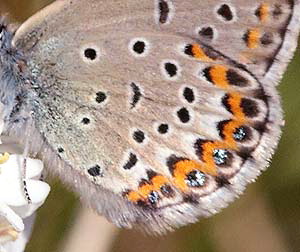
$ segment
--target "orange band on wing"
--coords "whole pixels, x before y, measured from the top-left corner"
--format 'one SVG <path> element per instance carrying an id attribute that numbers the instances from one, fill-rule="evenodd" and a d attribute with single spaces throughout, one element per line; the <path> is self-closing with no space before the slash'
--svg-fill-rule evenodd
<path id="1" fill-rule="evenodd" d="M 135 203 L 142 199 L 142 196 L 136 191 L 130 191 L 127 196 L 127 199 L 130 201 Z"/>
<path id="2" fill-rule="evenodd" d="M 169 181 L 167 178 L 161 175 L 156 175 L 158 176 L 154 176 L 149 183 L 143 184 L 143 185 L 139 187 L 138 191 L 130 191 L 127 195 L 128 200 L 135 203 L 139 201 L 140 200 L 145 200 L 152 191 L 159 191 L 162 186 L 167 184 Z"/>
<path id="3" fill-rule="evenodd" d="M 187 175 L 188 174 L 193 171 L 198 170 L 205 172 L 203 168 L 204 168 L 200 163 L 190 160 L 186 159 L 188 160 L 182 160 L 177 162 L 174 166 L 174 173 L 173 171 L 174 177 L 174 182 L 177 188 L 178 188 L 183 191 L 187 190 L 189 188 L 188 187 L 185 180 Z"/>
<path id="4" fill-rule="evenodd" d="M 234 116 L 235 116 L 237 121 L 241 123 L 245 123 L 246 121 L 245 115 L 241 107 L 242 95 L 237 92 L 232 92 L 230 94 L 228 102 L 230 106 L 232 112 Z"/>
<path id="5" fill-rule="evenodd" d="M 236 129 L 242 126 L 243 124 L 241 122 L 237 121 L 230 121 L 225 125 L 223 130 L 222 132 L 224 136 L 224 140 L 228 148 L 236 149 L 237 148 L 237 144 L 236 141 L 233 136 Z"/>
<path id="6" fill-rule="evenodd" d="M 166 184 L 170 182 L 169 181 L 166 177 L 161 175 L 156 175 L 158 176 L 153 177 L 151 180 L 153 186 L 152 189 L 155 190 L 160 190 L 161 187 Z"/>
<path id="7" fill-rule="evenodd" d="M 268 4 L 264 3 L 262 3 L 257 12 L 257 14 L 261 22 L 266 22 L 270 14 L 270 9 Z"/>
<path id="8" fill-rule="evenodd" d="M 253 49 L 257 48 L 259 46 L 259 42 L 261 34 L 260 30 L 256 28 L 248 30 L 246 37 L 246 41 L 248 48 Z"/>
<path id="9" fill-rule="evenodd" d="M 210 58 L 210 57 L 206 55 L 202 48 L 197 44 L 193 44 L 192 47 L 192 52 L 195 58 L 196 58 L 203 61 L 212 61 L 214 60 Z"/>
<path id="10" fill-rule="evenodd" d="M 211 79 L 214 84 L 220 87 L 225 89 L 229 88 L 229 83 L 227 79 L 227 74 L 228 68 L 224 66 L 220 65 L 216 65 L 211 67 L 209 72 L 210 76 Z"/>

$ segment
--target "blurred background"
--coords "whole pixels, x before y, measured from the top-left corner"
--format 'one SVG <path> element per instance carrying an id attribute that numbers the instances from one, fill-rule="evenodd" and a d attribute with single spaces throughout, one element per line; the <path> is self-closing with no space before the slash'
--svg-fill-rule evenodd
<path id="1" fill-rule="evenodd" d="M 50 180 L 52 190 L 48 199 L 39 211 L 31 241 L 27 247 L 27 252 L 83 252 L 135 252 L 139 251 L 172 252 L 284 252 L 300 252 L 300 246 L 300 51 L 298 51 L 294 59 L 290 65 L 279 88 L 282 96 L 286 125 L 283 130 L 283 135 L 278 149 L 268 170 L 261 175 L 256 183 L 249 185 L 244 195 L 220 213 L 208 219 L 202 219 L 196 224 L 185 227 L 161 237 L 150 237 L 135 231 L 118 229 L 108 223 L 102 218 L 95 215 L 80 204 L 78 197 L 70 192 L 57 180 Z M 10 13 L 11 18 L 16 21 L 21 22 L 34 13 L 51 2 L 51 0 L 0 0 L 0 13 Z"/>

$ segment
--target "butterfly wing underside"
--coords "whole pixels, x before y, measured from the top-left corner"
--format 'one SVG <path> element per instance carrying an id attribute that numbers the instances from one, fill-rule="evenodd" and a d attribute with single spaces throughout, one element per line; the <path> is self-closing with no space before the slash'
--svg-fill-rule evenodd
<path id="1" fill-rule="evenodd" d="M 133 224 L 139 224 L 157 232 L 194 222 L 200 217 L 216 213 L 244 190 L 246 184 L 254 180 L 267 165 L 279 138 L 282 119 L 280 103 L 275 87 L 295 49 L 299 26 L 299 1 L 255 1 L 235 0 L 224 2 L 214 0 L 204 1 L 157 0 L 153 1 L 96 1 L 62 0 L 49 6 L 23 24 L 17 32 L 14 42 L 28 57 L 28 69 L 32 77 L 32 87 L 29 91 L 32 98 L 33 119 L 38 138 L 43 140 L 42 153 L 50 168 L 75 187 L 92 207 L 118 225 L 129 227 Z M 58 165 L 53 165 L 55 159 Z"/>

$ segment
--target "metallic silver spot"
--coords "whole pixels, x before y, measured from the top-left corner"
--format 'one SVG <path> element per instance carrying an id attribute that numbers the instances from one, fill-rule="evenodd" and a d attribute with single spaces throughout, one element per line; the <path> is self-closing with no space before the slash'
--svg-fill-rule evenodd
<path id="1" fill-rule="evenodd" d="M 197 170 L 190 172 L 187 176 L 185 180 L 186 184 L 191 187 L 201 187 L 205 185 L 206 179 L 206 175 L 203 173 Z"/>
<path id="2" fill-rule="evenodd" d="M 244 128 L 242 127 L 241 127 L 237 129 L 236 130 L 233 135 L 235 140 L 240 141 L 244 140 L 246 136 L 246 132 Z"/>
<path id="3" fill-rule="evenodd" d="M 223 149 L 215 149 L 213 152 L 213 154 L 214 160 L 217 165 L 221 165 L 226 163 L 226 159 L 227 160 L 229 156 L 228 155 L 228 151 Z"/>
<path id="4" fill-rule="evenodd" d="M 158 201 L 160 197 L 159 198 L 159 194 L 155 191 L 153 191 L 148 195 L 148 199 L 151 204 L 156 204 Z"/>

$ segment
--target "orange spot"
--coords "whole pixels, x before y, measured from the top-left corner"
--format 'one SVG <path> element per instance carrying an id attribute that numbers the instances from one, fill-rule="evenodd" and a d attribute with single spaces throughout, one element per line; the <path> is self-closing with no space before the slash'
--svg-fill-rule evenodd
<path id="1" fill-rule="evenodd" d="M 129 192 L 127 196 L 128 200 L 133 202 L 135 203 L 139 201 L 140 200 L 145 200 L 152 191 L 156 191 L 160 190 L 161 187 L 169 182 L 169 180 L 165 177 L 161 175 L 158 175 L 152 178 L 150 183 L 142 185 L 138 190 L 139 191 L 133 191 Z"/>
<path id="2" fill-rule="evenodd" d="M 259 44 L 260 34 L 260 30 L 256 28 L 249 30 L 247 34 L 247 44 L 248 48 L 253 49 L 257 48 Z"/>
<path id="3" fill-rule="evenodd" d="M 153 186 L 153 190 L 155 191 L 160 190 L 161 187 L 169 182 L 169 180 L 165 177 L 161 175 L 156 175 L 158 176 L 153 177 L 151 181 Z"/>
<path id="4" fill-rule="evenodd" d="M 227 74 L 228 68 L 224 66 L 220 65 L 216 65 L 212 67 L 211 67 L 209 72 L 212 82 L 216 85 L 220 87 L 225 89 L 229 88 L 229 83 L 227 79 Z"/>
<path id="5" fill-rule="evenodd" d="M 186 175 L 192 171 L 196 170 L 200 170 L 201 168 L 200 164 L 194 161 L 188 160 L 183 160 L 176 163 L 174 169 L 174 182 L 179 189 L 183 191 L 187 190 L 188 187 L 185 181 L 186 177 Z"/>
<path id="6" fill-rule="evenodd" d="M 217 175 L 216 165 L 214 159 L 213 155 L 213 151 L 216 149 L 224 149 L 227 147 L 228 147 L 225 142 L 220 141 L 216 141 L 214 142 L 208 142 L 203 144 L 202 147 L 203 151 L 202 154 L 202 158 L 205 165 L 205 168 L 209 170 L 214 171 L 214 173 L 210 175 Z"/>
<path id="7" fill-rule="evenodd" d="M 192 52 L 195 58 L 199 59 L 203 61 L 213 61 L 213 59 L 212 59 L 206 55 L 202 48 L 197 44 L 193 44 L 192 47 Z"/>
<path id="8" fill-rule="evenodd" d="M 261 22 L 266 22 L 269 16 L 269 5 L 265 3 L 263 3 L 259 8 L 258 12 L 259 18 Z"/>
<path id="9" fill-rule="evenodd" d="M 131 191 L 127 196 L 128 200 L 135 203 L 139 201 L 139 199 L 140 201 L 142 197 L 141 196 L 138 192 L 134 191 Z"/>
<path id="10" fill-rule="evenodd" d="M 232 112 L 236 119 L 228 123 L 224 126 L 223 133 L 225 137 L 225 141 L 215 141 L 207 142 L 202 145 L 202 159 L 204 163 L 204 167 L 210 170 L 215 171 L 216 169 L 216 165 L 214 160 L 213 153 L 215 149 L 232 149 L 237 150 L 237 144 L 233 136 L 236 129 L 247 122 L 247 121 L 240 105 L 241 105 L 242 96 L 236 92 L 231 92 L 229 96 L 228 102 L 230 106 Z"/>
<path id="11" fill-rule="evenodd" d="M 142 197 L 146 198 L 151 192 L 152 190 L 153 192 L 153 185 L 149 184 L 146 184 L 142 186 L 139 188 L 139 193 L 140 193 Z"/>
<path id="12" fill-rule="evenodd" d="M 197 170 L 198 170 L 204 173 L 212 175 L 217 175 L 217 172 L 215 168 L 213 169 L 206 167 L 195 161 L 189 160 L 183 160 L 176 163 L 174 169 L 174 182 L 177 187 L 178 188 L 183 191 L 187 191 L 188 187 L 185 180 L 187 175 L 191 172 Z"/>
<path id="13" fill-rule="evenodd" d="M 229 147 L 227 148 L 236 149 L 237 149 L 237 145 L 235 140 L 234 137 L 234 133 L 236 129 L 242 126 L 242 123 L 238 121 L 230 121 L 225 125 L 222 134 L 223 132 L 225 144 Z"/>
<path id="14" fill-rule="evenodd" d="M 245 123 L 246 121 L 245 115 L 241 107 L 241 104 L 242 98 L 241 94 L 240 94 L 236 92 L 233 92 L 229 94 L 229 97 L 228 102 L 230 106 L 232 112 L 236 118 L 237 121 L 241 123 Z"/>

